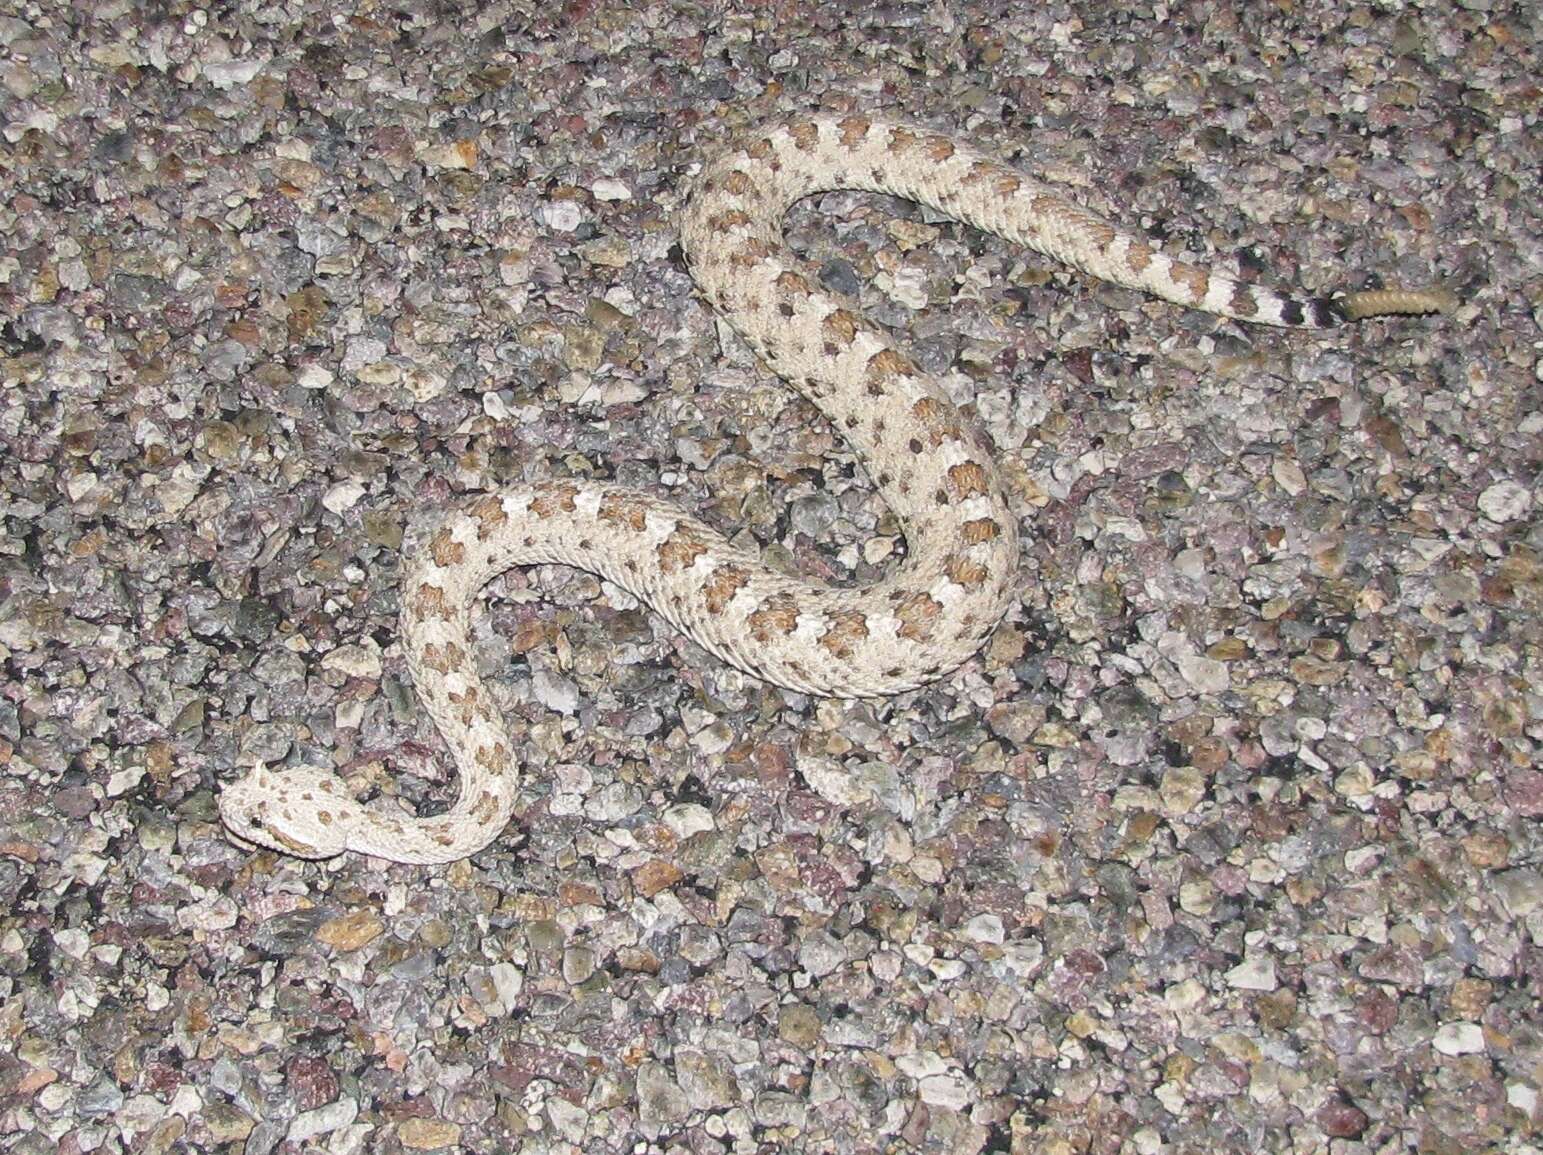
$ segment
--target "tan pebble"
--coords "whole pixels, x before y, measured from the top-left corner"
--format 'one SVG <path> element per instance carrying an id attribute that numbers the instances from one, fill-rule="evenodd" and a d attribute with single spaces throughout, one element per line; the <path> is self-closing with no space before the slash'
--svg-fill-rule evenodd
<path id="1" fill-rule="evenodd" d="M 373 911 L 357 911 L 325 922 L 318 930 L 316 936 L 318 941 L 341 952 L 349 952 L 360 949 L 381 935 L 386 928 Z"/>

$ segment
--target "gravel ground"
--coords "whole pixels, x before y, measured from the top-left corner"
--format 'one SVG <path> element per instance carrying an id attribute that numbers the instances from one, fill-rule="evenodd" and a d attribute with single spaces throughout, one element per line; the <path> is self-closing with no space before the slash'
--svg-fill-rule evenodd
<path id="1" fill-rule="evenodd" d="M 1540 307 L 1538 14 L 1526 4 L 707 3 L 243 4 L 238 15 L 171 1 L 11 6 L 0 20 L 0 660 L 0 1091 L 3 1151 L 1056 1152 L 1522 1152 L 1539 1150 L 1540 833 Z M 453 496 L 516 478 L 610 475 L 677 496 L 789 566 L 842 581 L 871 576 L 898 546 L 894 525 L 830 428 L 719 333 L 682 270 L 674 233 L 684 178 L 725 135 L 760 117 L 813 107 L 897 114 L 966 135 L 1067 185 L 1083 202 L 1251 277 L 1315 289 L 1440 281 L 1464 298 L 1456 315 L 1302 334 L 1255 331 L 1101 286 L 896 200 L 833 194 L 794 212 L 789 241 L 954 386 L 998 445 L 1027 534 L 1020 600 L 981 657 L 928 690 L 866 705 L 804 699 L 728 670 L 590 575 L 552 568 L 506 575 L 478 619 L 479 652 L 529 768 L 518 823 L 476 859 L 428 870 L 356 858 L 311 865 L 231 846 L 215 821 L 217 788 L 259 761 L 332 764 L 362 791 L 442 808 L 456 789 L 395 644 L 401 548 Z"/>

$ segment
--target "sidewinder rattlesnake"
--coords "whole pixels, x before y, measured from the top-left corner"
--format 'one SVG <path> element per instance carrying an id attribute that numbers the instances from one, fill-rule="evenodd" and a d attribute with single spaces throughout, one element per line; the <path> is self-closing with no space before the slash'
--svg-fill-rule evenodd
<path id="1" fill-rule="evenodd" d="M 562 562 L 597 573 L 635 595 L 717 657 L 778 686 L 841 698 L 886 695 L 923 685 L 965 662 L 991 633 L 1013 597 L 1019 535 L 991 454 L 934 380 L 891 346 L 881 331 L 824 291 L 816 275 L 782 243 L 782 218 L 793 202 L 832 189 L 870 190 L 906 197 L 1113 283 L 1237 320 L 1277 326 L 1322 327 L 1375 314 L 1440 312 L 1448 303 L 1442 293 L 1392 290 L 1300 300 L 1173 259 L 1031 179 L 944 135 L 858 116 L 813 116 L 762 127 L 706 167 L 697 180 L 682 223 L 683 249 L 701 293 L 774 371 L 821 409 L 854 450 L 904 530 L 909 554 L 884 580 L 862 588 L 832 588 L 780 574 L 700 520 L 644 493 L 599 482 L 557 480 L 469 498 L 449 514 L 407 565 L 400 627 L 414 684 L 457 764 L 462 786 L 456 806 L 435 818 L 415 818 L 358 803 L 341 777 L 313 767 L 257 768 L 224 790 L 218 805 L 233 838 L 309 859 L 351 850 L 405 863 L 443 863 L 474 854 L 496 839 L 515 811 L 520 777 L 512 742 L 474 663 L 469 633 L 470 604 L 486 582 L 511 566 Z"/>

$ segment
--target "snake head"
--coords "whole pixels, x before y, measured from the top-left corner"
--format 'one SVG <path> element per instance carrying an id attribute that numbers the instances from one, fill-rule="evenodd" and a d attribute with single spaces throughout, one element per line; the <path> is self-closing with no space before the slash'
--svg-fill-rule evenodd
<path id="1" fill-rule="evenodd" d="M 260 846 L 304 859 L 321 859 L 335 856 L 347 849 L 347 816 L 358 807 L 337 775 L 318 768 L 304 766 L 276 769 L 258 768 L 224 789 L 217 800 L 221 818 L 233 842 L 244 847 Z"/>

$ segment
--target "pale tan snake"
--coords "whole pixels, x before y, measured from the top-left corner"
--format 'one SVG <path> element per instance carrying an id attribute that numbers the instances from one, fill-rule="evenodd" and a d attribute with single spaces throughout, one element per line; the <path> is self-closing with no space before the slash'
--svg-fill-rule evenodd
<path id="1" fill-rule="evenodd" d="M 990 452 L 933 380 L 891 347 L 883 333 L 829 294 L 781 240 L 782 218 L 793 202 L 822 189 L 873 190 L 910 198 L 1110 282 L 1220 315 L 1270 325 L 1320 327 L 1379 313 L 1424 313 L 1446 307 L 1442 294 L 1390 291 L 1301 300 L 1176 261 L 1032 180 L 946 136 L 851 116 L 795 119 L 758 129 L 700 173 L 682 223 L 683 248 L 702 295 L 779 375 L 821 409 L 853 449 L 905 531 L 909 554 L 884 580 L 863 588 L 832 588 L 780 574 L 703 522 L 647 494 L 601 482 L 553 481 L 471 498 L 450 513 L 409 563 L 402 595 L 401 631 L 414 684 L 454 758 L 462 780 L 459 801 L 447 813 L 424 819 L 359 804 L 341 777 L 312 767 L 258 768 L 225 789 L 219 800 L 223 820 L 235 839 L 312 859 L 351 850 L 405 863 L 441 863 L 473 854 L 493 841 L 513 816 L 520 772 L 505 725 L 474 664 L 469 628 L 470 605 L 487 580 L 512 566 L 564 562 L 599 574 L 637 596 L 719 658 L 778 685 L 825 696 L 883 696 L 920 686 L 963 663 L 984 643 L 1013 598 L 1018 558 L 1017 528 Z"/>

